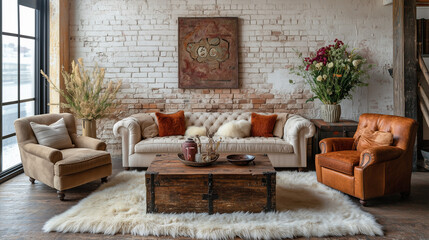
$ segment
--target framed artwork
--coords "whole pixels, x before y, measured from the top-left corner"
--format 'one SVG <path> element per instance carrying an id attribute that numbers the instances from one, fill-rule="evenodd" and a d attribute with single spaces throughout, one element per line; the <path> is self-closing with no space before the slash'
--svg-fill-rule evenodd
<path id="1" fill-rule="evenodd" d="M 238 25 L 238 17 L 197 17 L 195 18 L 178 18 L 178 49 L 179 61 L 178 65 L 179 69 L 178 73 L 179 77 L 179 88 L 238 88 L 238 41 L 237 37 Z"/>

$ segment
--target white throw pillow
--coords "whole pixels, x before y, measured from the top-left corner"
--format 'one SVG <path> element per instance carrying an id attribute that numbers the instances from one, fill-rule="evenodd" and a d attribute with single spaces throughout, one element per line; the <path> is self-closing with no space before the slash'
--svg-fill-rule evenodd
<path id="1" fill-rule="evenodd" d="M 195 126 L 191 126 L 186 129 L 185 136 L 191 136 L 193 137 L 197 135 L 202 136 L 206 136 L 206 128 L 202 126 L 202 127 Z"/>
<path id="2" fill-rule="evenodd" d="M 40 124 L 32 122 L 30 122 L 31 127 L 34 133 L 39 144 L 42 145 L 57 149 L 61 149 L 70 148 L 74 147 L 74 146 L 69 135 L 63 117 L 56 122 L 49 125 Z"/>
<path id="3" fill-rule="evenodd" d="M 249 137 L 251 133 L 251 123 L 250 121 L 242 120 L 236 120 L 224 124 L 219 128 L 215 135 L 219 136 L 226 137 L 240 138 Z"/>

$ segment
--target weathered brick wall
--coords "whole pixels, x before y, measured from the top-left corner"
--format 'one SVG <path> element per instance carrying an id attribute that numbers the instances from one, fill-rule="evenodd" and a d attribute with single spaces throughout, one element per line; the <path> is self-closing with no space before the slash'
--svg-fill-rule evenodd
<path id="1" fill-rule="evenodd" d="M 319 102 L 304 103 L 312 95 L 302 80 L 289 74 L 287 69 L 298 61 L 294 49 L 306 52 L 313 50 L 336 38 L 342 39 L 352 47 L 358 47 L 369 60 L 377 65 L 371 74 L 370 87 L 356 90 L 353 101 L 342 101 L 343 117 L 355 119 L 364 112 L 392 113 L 393 85 L 387 71 L 392 61 L 392 6 L 383 6 L 382 1 L 370 0 L 209 0 L 200 1 L 180 0 L 123 0 L 72 0 L 70 4 L 70 52 L 72 60 L 82 56 L 88 66 L 92 66 L 95 61 L 107 69 L 106 79 L 111 80 L 123 79 L 123 86 L 118 96 L 121 112 L 117 118 L 105 119 L 99 122 L 98 136 L 109 143 L 109 150 L 115 154 L 119 154 L 120 140 L 113 137 L 112 128 L 116 120 L 135 113 L 153 111 L 174 111 L 181 109 L 188 111 L 231 111 L 288 112 L 297 113 L 307 117 L 317 117 Z M 178 89 L 177 76 L 178 69 L 177 32 L 177 17 L 194 17 L 197 16 L 239 16 L 239 89 L 216 89 L 186 90 Z M 293 79 L 295 84 L 289 83 L 289 79 Z"/>

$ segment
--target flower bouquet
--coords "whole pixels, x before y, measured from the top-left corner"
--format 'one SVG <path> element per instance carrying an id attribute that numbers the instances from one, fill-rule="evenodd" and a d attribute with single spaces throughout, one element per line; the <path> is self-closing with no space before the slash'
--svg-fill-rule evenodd
<path id="1" fill-rule="evenodd" d="M 298 54 L 302 61 L 302 63 L 292 69 L 292 73 L 303 77 L 309 85 L 314 95 L 306 102 L 318 99 L 323 103 L 321 110 L 322 118 L 327 122 L 338 122 L 341 114 L 341 109 L 339 103 L 344 99 L 352 99 L 351 94 L 355 87 L 368 85 L 364 80 L 368 78 L 368 70 L 373 66 L 367 63 L 367 60 L 357 53 L 356 50 L 348 51 L 348 45 L 335 38 L 334 44 L 323 47 L 319 49 L 308 57 L 303 58 L 303 54 L 298 52 Z"/>

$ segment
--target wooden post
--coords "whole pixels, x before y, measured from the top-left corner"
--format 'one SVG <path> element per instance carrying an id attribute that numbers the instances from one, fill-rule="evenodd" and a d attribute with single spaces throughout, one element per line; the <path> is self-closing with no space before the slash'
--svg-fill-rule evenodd
<path id="1" fill-rule="evenodd" d="M 51 80 L 61 89 L 65 92 L 65 87 L 64 80 L 61 74 L 62 67 L 68 71 L 70 63 L 69 56 L 69 0 L 49 0 L 50 8 L 50 65 L 49 67 Z M 64 98 L 50 87 L 49 100 L 50 98 L 50 113 L 57 113 L 66 111 L 62 108 L 60 108 L 60 104 L 65 102 Z"/>
<path id="2" fill-rule="evenodd" d="M 411 118 L 418 120 L 417 84 L 417 52 L 416 19 L 416 0 L 393 0 L 393 69 L 394 95 L 394 114 Z M 416 169 L 417 159 L 417 150 L 415 144 L 415 153 L 413 159 L 413 169 Z"/>

